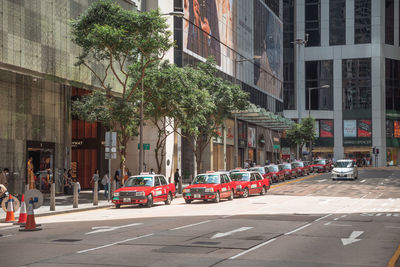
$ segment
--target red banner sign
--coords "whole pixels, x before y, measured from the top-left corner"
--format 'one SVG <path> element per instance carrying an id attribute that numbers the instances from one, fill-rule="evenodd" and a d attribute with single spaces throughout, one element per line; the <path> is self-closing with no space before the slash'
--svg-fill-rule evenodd
<path id="1" fill-rule="evenodd" d="M 358 123 L 358 137 L 371 137 L 372 135 L 372 130 L 371 126 L 372 124 L 371 120 L 359 120 Z"/>

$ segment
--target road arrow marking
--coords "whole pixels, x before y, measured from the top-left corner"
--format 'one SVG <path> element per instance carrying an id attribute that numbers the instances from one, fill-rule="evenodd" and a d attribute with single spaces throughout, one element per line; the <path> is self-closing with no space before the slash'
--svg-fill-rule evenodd
<path id="1" fill-rule="evenodd" d="M 341 239 L 342 243 L 345 246 L 359 241 L 362 239 L 358 239 L 356 238 L 360 236 L 360 235 L 364 233 L 364 231 L 353 231 L 349 237 L 350 238 L 343 238 Z"/>
<path id="2" fill-rule="evenodd" d="M 240 232 L 248 230 L 254 228 L 252 227 L 242 227 L 228 232 L 222 233 L 218 233 L 211 237 L 211 239 L 213 239 L 227 236 L 233 234 L 237 232 Z"/>
<path id="3" fill-rule="evenodd" d="M 120 226 L 110 227 L 111 226 L 106 226 L 92 227 L 92 230 L 95 230 L 90 232 L 85 233 L 85 235 L 93 234 L 102 232 L 106 232 L 113 231 L 119 229 L 134 226 L 141 225 L 144 223 L 134 223 L 132 224 L 124 225 Z"/>
<path id="4" fill-rule="evenodd" d="M 317 180 L 317 182 L 320 182 L 318 183 L 326 181 L 326 179 L 321 179 L 323 180 Z"/>

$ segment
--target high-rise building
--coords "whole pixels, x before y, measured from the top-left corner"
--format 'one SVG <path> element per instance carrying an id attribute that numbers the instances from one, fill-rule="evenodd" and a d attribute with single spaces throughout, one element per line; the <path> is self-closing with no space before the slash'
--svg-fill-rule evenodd
<path id="1" fill-rule="evenodd" d="M 373 146 L 379 150 L 376 162 L 378 166 L 399 164 L 400 156 L 399 142 L 400 138 L 400 98 L 399 67 L 400 62 L 399 1 L 395 0 L 284 0 L 283 16 L 284 28 L 284 116 L 297 120 L 310 115 L 317 119 L 316 130 L 317 139 L 313 147 L 313 155 L 338 159 L 342 158 L 367 159 L 371 158 L 375 166 L 375 157 L 372 153 Z"/>

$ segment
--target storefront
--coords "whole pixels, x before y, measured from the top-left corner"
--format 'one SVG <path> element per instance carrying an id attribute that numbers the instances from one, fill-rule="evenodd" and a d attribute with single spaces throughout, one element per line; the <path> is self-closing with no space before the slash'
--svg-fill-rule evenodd
<path id="1" fill-rule="evenodd" d="M 387 156 L 387 165 L 390 166 L 395 166 L 400 165 L 400 120 L 388 120 L 390 119 L 386 120 L 386 144 L 387 150 L 386 152 Z"/>
<path id="2" fill-rule="evenodd" d="M 55 147 L 55 143 L 47 142 L 31 141 L 27 141 L 27 166 L 26 164 L 27 172 L 27 177 L 26 184 L 28 184 L 30 189 L 37 189 L 44 193 L 50 192 L 50 184 L 54 182 L 54 163 Z"/>

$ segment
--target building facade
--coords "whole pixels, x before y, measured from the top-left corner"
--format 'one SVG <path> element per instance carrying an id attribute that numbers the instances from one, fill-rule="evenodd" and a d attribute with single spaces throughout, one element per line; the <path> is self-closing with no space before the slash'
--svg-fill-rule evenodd
<path id="1" fill-rule="evenodd" d="M 314 156 L 331 157 L 337 159 L 343 158 L 366 159 L 372 158 L 373 165 L 381 166 L 399 164 L 400 156 L 399 144 L 400 132 L 400 110 L 398 102 L 400 87 L 398 80 L 400 55 L 399 38 L 399 0 L 384 0 L 380 1 L 366 0 L 284 0 L 283 16 L 284 20 L 284 116 L 294 119 L 304 118 L 310 115 L 316 118 L 316 142 L 313 148 Z M 372 152 L 373 147 L 380 149 L 376 159 Z"/>

